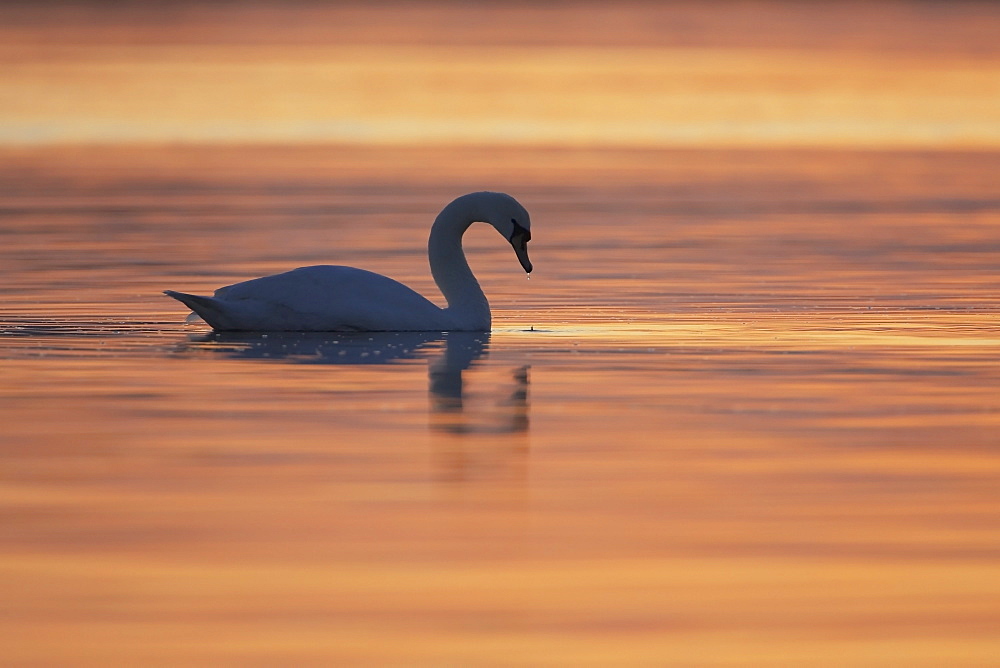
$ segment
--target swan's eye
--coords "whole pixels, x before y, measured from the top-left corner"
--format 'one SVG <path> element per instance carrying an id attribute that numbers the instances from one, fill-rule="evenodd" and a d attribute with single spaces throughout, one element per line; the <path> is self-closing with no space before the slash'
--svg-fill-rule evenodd
<path id="1" fill-rule="evenodd" d="M 513 243 L 515 239 L 519 239 L 523 242 L 526 242 L 530 240 L 530 232 L 525 228 L 516 222 L 512 217 L 511 221 L 514 227 L 510 240 Z"/>

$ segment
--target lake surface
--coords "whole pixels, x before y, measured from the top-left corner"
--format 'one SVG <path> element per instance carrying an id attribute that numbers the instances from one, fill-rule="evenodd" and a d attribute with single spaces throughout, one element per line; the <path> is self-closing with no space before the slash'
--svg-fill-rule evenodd
<path id="1" fill-rule="evenodd" d="M 0 378 L 3 646 L 13 665 L 535 665 L 988 665 L 1000 650 L 1000 416 L 999 153 L 800 151 L 595 151 L 542 149 L 180 148 L 7 148 L 0 177 Z M 465 247 L 495 309 L 492 334 L 211 335 L 159 290 L 206 292 L 227 283 L 310 263 L 354 264 L 394 276 L 436 298 L 424 255 L 429 222 L 453 195 L 482 188 L 509 190 L 532 211 L 534 273 L 528 282 L 507 245 L 483 225 L 470 229 Z"/>

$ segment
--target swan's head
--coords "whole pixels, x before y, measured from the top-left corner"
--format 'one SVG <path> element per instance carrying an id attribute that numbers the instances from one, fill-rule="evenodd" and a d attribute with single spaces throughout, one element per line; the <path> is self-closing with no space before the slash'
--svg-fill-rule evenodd
<path id="1" fill-rule="evenodd" d="M 515 199 L 508 194 L 485 192 L 476 194 L 480 201 L 483 220 L 493 226 L 511 244 L 522 267 L 527 273 L 531 273 L 533 267 L 528 257 L 527 244 L 531 237 L 530 232 L 530 216 L 524 207 Z"/>

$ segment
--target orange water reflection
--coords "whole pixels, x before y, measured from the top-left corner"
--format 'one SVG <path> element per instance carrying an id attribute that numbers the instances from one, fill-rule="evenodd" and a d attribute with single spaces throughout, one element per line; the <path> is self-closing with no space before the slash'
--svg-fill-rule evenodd
<path id="1" fill-rule="evenodd" d="M 992 665 L 1000 653 L 1000 494 L 997 252 L 1000 248 L 997 59 L 998 8 L 987 3 L 408 3 L 5 4 L 0 13 L 0 502 L 1 656 L 11 665 Z M 470 260 L 493 304 L 495 331 L 488 337 L 217 337 L 183 324 L 184 312 L 161 289 L 203 290 L 304 264 L 346 262 L 389 274 L 436 298 L 424 255 L 427 227 L 441 206 L 459 193 L 485 188 L 514 192 L 532 212 L 534 274 L 529 282 L 492 230 L 472 228 L 467 238 Z"/>
<path id="2" fill-rule="evenodd" d="M 388 2 L 370 6 L 307 3 L 201 6 L 187 3 L 111 5 L 103 3 L 0 7 L 0 142 L 31 145 L 67 142 L 359 143 L 374 144 L 496 143 L 519 145 L 628 146 L 1000 147 L 1000 73 L 995 36 L 1000 26 L 1000 12 L 988 3 L 828 3 L 807 7 L 794 3 L 618 3 L 612 8 L 583 2 L 533 5 Z"/>
<path id="3" fill-rule="evenodd" d="M 824 152 L 591 152 L 496 149 L 511 161 L 485 167 L 472 149 L 330 149 L 59 149 L 7 151 L 0 382 L 5 654 L 10 660 L 51 664 L 273 662 L 374 664 L 513 663 L 986 665 L 996 653 L 999 401 L 993 249 L 998 248 L 993 154 Z M 310 262 L 353 262 L 397 277 L 433 296 L 424 253 L 427 224 L 448 195 L 484 181 L 517 193 L 533 211 L 535 275 L 525 282 L 511 254 L 485 229 L 470 232 L 470 259 L 494 305 L 496 331 L 464 346 L 441 336 L 385 341 L 204 336 L 159 289 L 204 290 L 252 275 Z M 873 182 L 871 172 L 906 173 L 905 181 Z M 407 178 L 414 159 L 429 168 Z"/>

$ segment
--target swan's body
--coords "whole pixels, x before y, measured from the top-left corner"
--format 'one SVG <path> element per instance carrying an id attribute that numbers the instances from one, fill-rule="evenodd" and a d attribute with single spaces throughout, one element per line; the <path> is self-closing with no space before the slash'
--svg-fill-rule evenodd
<path id="1" fill-rule="evenodd" d="M 530 219 L 525 209 L 513 198 L 503 193 L 479 192 L 459 197 L 444 208 L 433 224 L 427 246 L 432 274 L 448 303 L 447 308 L 441 308 L 402 283 L 372 272 L 351 267 L 326 265 L 305 267 L 220 288 L 211 298 L 166 290 L 168 295 L 184 303 L 216 330 L 223 331 L 489 331 L 491 324 L 490 305 L 466 262 L 461 242 L 465 230 L 474 222 L 488 222 L 511 243 L 523 268 L 529 273 L 532 268 L 525 249 L 530 236 Z"/>

